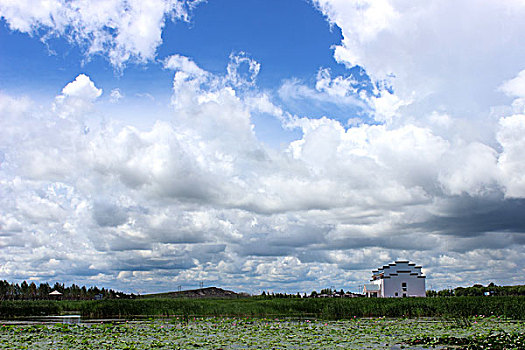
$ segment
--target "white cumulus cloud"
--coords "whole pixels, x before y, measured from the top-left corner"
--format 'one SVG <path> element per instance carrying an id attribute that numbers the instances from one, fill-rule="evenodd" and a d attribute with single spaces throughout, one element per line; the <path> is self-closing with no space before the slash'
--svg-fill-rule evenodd
<path id="1" fill-rule="evenodd" d="M 64 36 L 84 49 L 87 55 L 102 54 L 106 56 L 114 66 L 120 69 L 130 60 L 142 62 L 155 59 L 157 47 L 162 43 L 161 33 L 167 19 L 188 20 L 190 10 L 202 1 L 198 0 L 153 0 L 149 1 L 133 0 L 102 0 L 90 1 L 74 0 L 30 1 L 15 1 L 1 0 L 0 5 L 0 17 L 4 18 L 12 30 L 15 30 L 33 35 L 42 35 L 43 40 L 56 36 Z"/>
<path id="2" fill-rule="evenodd" d="M 88 76 L 84 74 L 80 74 L 75 79 L 75 80 L 67 84 L 62 90 L 62 94 L 56 97 L 54 107 L 55 110 L 61 118 L 74 117 L 79 117 L 91 111 L 93 107 L 93 103 L 102 93 L 102 89 L 97 88 Z"/>
<path id="3" fill-rule="evenodd" d="M 102 93 L 101 89 L 96 88 L 94 84 L 89 77 L 84 74 L 79 74 L 73 82 L 67 84 L 62 90 L 62 95 L 68 97 L 72 97 L 87 100 L 94 100 L 99 97 Z"/>
<path id="4" fill-rule="evenodd" d="M 341 28 L 344 40 L 335 48 L 335 59 L 350 66 L 360 64 L 375 81 L 387 80 L 391 83 L 397 96 L 402 100 L 416 99 L 411 111 L 418 113 L 429 112 L 437 108 L 446 108 L 450 113 L 459 114 L 484 112 L 488 108 L 503 101 L 494 91 L 504 82 L 522 70 L 525 57 L 525 49 L 522 43 L 525 39 L 525 23 L 522 19 L 525 14 L 525 4 L 520 1 L 486 1 L 481 5 L 478 1 L 466 0 L 450 2 L 435 1 L 417 2 L 406 0 L 313 0 L 316 5 L 327 15 L 330 21 Z"/>

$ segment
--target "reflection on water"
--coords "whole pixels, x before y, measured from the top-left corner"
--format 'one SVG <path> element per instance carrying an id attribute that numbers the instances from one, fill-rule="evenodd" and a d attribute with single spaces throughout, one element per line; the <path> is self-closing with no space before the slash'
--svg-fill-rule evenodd
<path id="1" fill-rule="evenodd" d="M 43 324 L 54 324 L 58 323 L 67 324 L 78 324 L 82 322 L 80 315 L 64 315 L 60 316 L 38 316 L 20 317 L 13 319 L 4 320 L 0 320 L 0 323 L 6 325 L 20 325 Z"/>
<path id="2" fill-rule="evenodd" d="M 0 325 L 24 325 L 47 324 L 82 324 L 86 325 L 97 324 L 118 324 L 125 323 L 129 321 L 134 320 L 141 319 L 141 317 L 137 317 L 132 319 L 118 319 L 114 318 L 98 319 L 84 318 L 80 315 L 70 314 L 65 315 L 45 316 L 33 316 L 19 317 L 8 319 L 0 319 Z M 148 317 L 143 319 L 149 319 Z"/>
<path id="3" fill-rule="evenodd" d="M 81 320 L 81 316 L 79 315 L 65 315 L 63 316 L 49 316 L 41 318 L 40 322 L 45 322 L 43 323 L 51 322 L 55 323 L 72 324 L 79 324 Z M 44 321 L 41 320 L 46 320 Z"/>

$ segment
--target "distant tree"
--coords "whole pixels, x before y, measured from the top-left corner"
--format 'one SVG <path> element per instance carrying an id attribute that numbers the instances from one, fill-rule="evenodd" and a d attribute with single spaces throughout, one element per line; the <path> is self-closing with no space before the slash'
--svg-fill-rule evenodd
<path id="1" fill-rule="evenodd" d="M 11 299 L 16 300 L 20 299 L 21 297 L 21 287 L 17 284 L 13 283 L 10 285 L 10 289 Z"/>
<path id="2" fill-rule="evenodd" d="M 439 294 L 434 290 L 427 290 L 426 292 L 426 296 L 429 297 L 435 297 Z"/>
<path id="3" fill-rule="evenodd" d="M 326 289 L 322 289 L 320 293 L 321 294 L 326 294 L 331 295 L 332 293 L 332 292 L 331 288 L 324 288 Z"/>
<path id="4" fill-rule="evenodd" d="M 9 286 L 9 282 L 3 280 L 1 281 L 0 282 L 0 300 L 4 300 L 8 299 Z"/>
<path id="5" fill-rule="evenodd" d="M 57 291 L 63 294 L 64 294 L 64 288 L 65 290 L 64 284 L 59 284 L 61 283 L 56 282 L 53 287 L 52 289 Z"/>
<path id="6" fill-rule="evenodd" d="M 49 294 L 54 290 L 58 291 L 63 294 L 63 298 L 67 300 L 80 300 L 91 299 L 98 294 L 102 294 L 106 298 L 125 298 L 130 297 L 125 293 L 116 291 L 109 289 L 94 287 L 90 287 L 88 291 L 85 286 L 81 287 L 75 284 L 69 286 L 56 282 L 51 289 L 49 283 L 41 283 L 37 286 L 32 280 L 29 285 L 26 280 L 19 284 L 10 282 L 3 280 L 0 283 L 0 300 L 46 300 L 50 298 Z"/>
<path id="7" fill-rule="evenodd" d="M 88 295 L 87 290 L 85 286 L 82 286 L 81 290 L 80 291 L 80 298 L 84 300 L 88 299 Z"/>
<path id="8" fill-rule="evenodd" d="M 479 296 L 486 295 L 487 292 L 489 295 L 502 296 L 512 296 L 525 295 L 525 286 L 521 285 L 513 286 L 498 286 L 492 282 L 485 287 L 479 284 L 476 284 L 470 287 L 457 287 L 454 291 L 455 296 Z"/>
<path id="9" fill-rule="evenodd" d="M 25 280 L 21 283 L 20 288 L 20 295 L 22 300 L 25 300 L 30 299 L 29 294 L 29 287 L 28 283 Z"/>
<path id="10" fill-rule="evenodd" d="M 33 280 L 29 286 L 29 298 L 32 300 L 36 300 L 38 295 L 37 291 L 37 287 L 35 283 L 34 284 Z"/>
<path id="11" fill-rule="evenodd" d="M 483 296 L 484 294 L 483 286 L 479 285 L 476 285 L 468 289 L 468 295 L 471 296 Z"/>
<path id="12" fill-rule="evenodd" d="M 520 285 L 522 286 L 517 286 L 516 289 L 516 295 L 525 295 L 525 285 Z"/>
<path id="13" fill-rule="evenodd" d="M 39 284 L 37 292 L 38 299 L 43 300 L 43 299 L 47 299 L 49 298 L 49 294 L 52 290 L 49 284 L 47 283 L 43 283 Z"/>
<path id="14" fill-rule="evenodd" d="M 438 291 L 438 296 L 443 297 L 447 297 L 454 296 L 454 292 L 452 290 L 448 289 L 446 289 Z"/>

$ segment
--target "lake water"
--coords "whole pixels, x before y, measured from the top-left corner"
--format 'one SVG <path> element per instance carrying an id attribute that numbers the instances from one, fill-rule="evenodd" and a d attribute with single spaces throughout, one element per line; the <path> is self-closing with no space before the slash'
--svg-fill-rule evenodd
<path id="1" fill-rule="evenodd" d="M 77 315 L 71 314 L 73 315 L 47 316 L 40 316 L 18 317 L 14 319 L 8 319 L 4 320 L 0 319 L 0 325 L 27 325 L 50 324 L 99 324 L 112 323 L 116 324 L 126 322 L 126 320 L 120 319 L 92 319 L 82 318 L 81 315 Z"/>

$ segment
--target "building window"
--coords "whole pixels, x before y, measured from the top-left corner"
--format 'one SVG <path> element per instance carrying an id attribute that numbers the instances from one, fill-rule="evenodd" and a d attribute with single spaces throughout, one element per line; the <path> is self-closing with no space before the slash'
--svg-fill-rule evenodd
<path id="1" fill-rule="evenodd" d="M 402 284 L 402 290 L 406 292 L 407 290 L 407 284 L 408 283 L 404 282 Z"/>
<path id="2" fill-rule="evenodd" d="M 398 296 L 398 292 L 395 292 L 395 296 L 397 297 Z"/>

